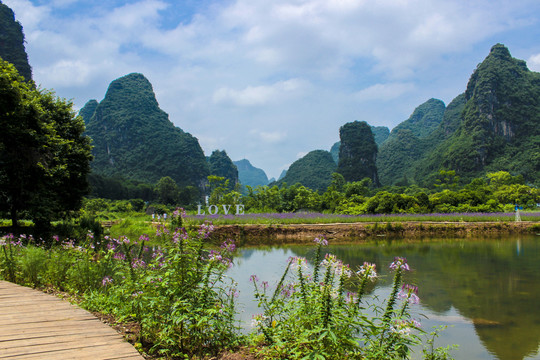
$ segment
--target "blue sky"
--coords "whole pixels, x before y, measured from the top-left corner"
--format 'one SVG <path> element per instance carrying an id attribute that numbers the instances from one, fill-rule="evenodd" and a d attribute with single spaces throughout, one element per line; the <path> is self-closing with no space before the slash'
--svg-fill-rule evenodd
<path id="1" fill-rule="evenodd" d="M 152 82 L 159 104 L 175 125 L 196 136 L 207 155 L 216 149 L 225 149 L 233 160 L 248 158 L 252 164 L 265 170 L 270 177 L 276 177 L 293 162 L 311 150 L 328 149 L 339 139 L 339 127 L 350 121 L 363 120 L 373 125 L 393 127 L 410 116 L 415 107 L 433 97 L 448 103 L 465 89 L 469 76 L 495 43 L 505 43 L 514 57 L 526 60 L 530 70 L 540 71 L 540 1 L 534 0 L 204 0 L 81 1 L 77 0 L 2 0 L 13 9 L 24 28 L 30 62 L 36 82 L 45 88 L 54 89 L 58 95 L 72 100 L 78 109 L 91 99 L 102 101 L 110 81 L 132 72 L 142 73 Z"/>

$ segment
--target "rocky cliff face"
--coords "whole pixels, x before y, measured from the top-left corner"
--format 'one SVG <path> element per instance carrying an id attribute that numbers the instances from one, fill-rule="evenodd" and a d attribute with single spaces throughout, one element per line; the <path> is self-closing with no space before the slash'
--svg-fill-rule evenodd
<path id="1" fill-rule="evenodd" d="M 454 136 L 449 139 L 451 143 L 444 159 L 444 164 L 464 173 L 476 173 L 486 170 L 504 170 L 519 174 L 529 179 L 538 179 L 540 164 L 538 152 L 540 141 L 540 74 L 529 71 L 524 61 L 512 58 L 508 49 L 501 44 L 497 44 L 491 49 L 490 53 L 472 74 L 465 93 L 466 104 L 462 116 L 462 124 Z"/>
<path id="2" fill-rule="evenodd" d="M 87 133 L 93 140 L 94 146 L 92 168 L 94 172 L 106 176 L 122 176 L 128 179 L 153 183 L 157 182 L 161 177 L 170 176 L 179 186 L 194 185 L 198 186 L 206 181 L 209 171 L 206 159 L 197 139 L 173 125 L 165 112 L 160 109 L 150 82 L 141 74 L 133 73 L 120 78 L 111 83 L 103 100 L 98 103 L 94 100 L 89 101 L 79 113 L 84 119 L 87 126 Z"/>
<path id="3" fill-rule="evenodd" d="M 13 64 L 21 76 L 22 75 L 27 81 L 32 79 L 32 71 L 28 61 L 28 56 L 25 50 L 23 29 L 20 23 L 16 20 L 13 12 L 7 5 L 0 3 L 0 58 Z"/>
<path id="4" fill-rule="evenodd" d="M 429 148 L 421 160 L 415 164 L 416 181 L 421 182 L 439 169 L 455 170 L 464 180 L 483 175 L 487 172 L 504 170 L 516 175 L 521 174 L 528 181 L 539 185 L 540 166 L 540 74 L 529 71 L 524 61 L 513 58 L 505 46 L 498 44 L 493 46 L 489 54 L 483 62 L 479 64 L 471 76 L 464 94 L 457 97 L 448 108 L 441 126 L 435 131 Z"/>
<path id="5" fill-rule="evenodd" d="M 374 185 L 379 185 L 379 180 L 376 166 L 377 152 L 377 147 L 371 127 L 365 122 L 355 121 L 344 125 L 340 129 L 340 139 L 341 143 L 339 151 L 339 161 L 337 171 L 342 174 L 346 181 L 359 181 L 366 177 L 371 179 Z"/>

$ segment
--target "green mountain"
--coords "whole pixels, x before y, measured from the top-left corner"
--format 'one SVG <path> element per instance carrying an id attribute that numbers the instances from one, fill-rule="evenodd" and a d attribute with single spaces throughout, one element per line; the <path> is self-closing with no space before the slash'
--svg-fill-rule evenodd
<path id="1" fill-rule="evenodd" d="M 379 148 L 388 138 L 390 134 L 390 130 L 385 126 L 371 126 L 372 131 L 375 139 L 375 142 Z M 336 165 L 339 161 L 339 149 L 341 142 L 338 141 L 332 146 L 330 152 L 336 163 Z"/>
<path id="2" fill-rule="evenodd" d="M 430 182 L 439 169 L 455 170 L 458 175 L 465 180 L 480 176 L 488 172 L 503 170 L 516 175 L 520 174 L 529 182 L 540 185 L 540 73 L 531 72 L 524 61 L 512 58 L 507 48 L 500 43 L 492 47 L 490 53 L 482 63 L 477 66 L 469 81 L 463 99 L 456 98 L 457 104 L 453 111 L 441 125 L 446 125 L 447 132 L 441 130 L 433 133 L 439 135 L 429 152 L 415 166 L 417 173 L 417 182 Z"/>
<path id="3" fill-rule="evenodd" d="M 366 122 L 355 121 L 344 125 L 340 129 L 340 139 L 341 141 L 339 153 L 339 160 L 337 170 L 343 176 L 346 181 L 359 181 L 365 178 L 370 178 L 374 185 L 378 186 L 379 182 L 376 163 L 378 149 L 370 126 Z"/>
<path id="4" fill-rule="evenodd" d="M 289 185 L 294 185 L 298 183 L 313 190 L 319 190 L 320 192 L 324 192 L 330 184 L 332 179 L 332 174 L 336 169 L 336 165 L 330 152 L 322 150 L 315 150 L 310 152 L 302 158 L 295 161 L 288 169 L 284 177 L 277 181 L 276 185 L 280 186 L 281 184 L 286 183 Z"/>
<path id="5" fill-rule="evenodd" d="M 247 159 L 243 159 L 234 162 L 238 170 L 238 174 L 240 182 L 243 185 L 254 187 L 261 185 L 268 185 L 269 181 L 266 174 L 262 169 L 254 167 Z"/>
<path id="6" fill-rule="evenodd" d="M 173 125 L 165 112 L 160 109 L 150 82 L 141 74 L 133 73 L 113 81 L 109 86 L 104 99 L 98 103 L 94 100 L 89 101 L 79 113 L 85 120 L 87 133 L 94 141 L 92 169 L 94 173 L 108 177 L 120 176 L 132 180 L 150 183 L 155 183 L 162 177 L 169 176 L 180 186 L 203 186 L 209 173 L 209 168 L 202 150 L 196 138 Z"/>
<path id="7" fill-rule="evenodd" d="M 229 185 L 232 189 L 239 181 L 239 173 L 237 168 L 230 158 L 227 154 L 225 150 L 220 151 L 215 149 L 207 160 L 209 165 L 210 175 L 213 175 L 223 177 L 229 181 Z"/>
<path id="8" fill-rule="evenodd" d="M 404 180 L 414 178 L 414 169 L 410 165 L 422 157 L 429 147 L 430 141 L 425 141 L 434 131 L 438 129 L 443 120 L 445 112 L 445 104 L 440 100 L 434 99 L 430 99 L 416 108 L 408 119 L 395 127 L 390 134 L 387 140 L 380 146 L 377 158 L 377 167 L 381 184 L 386 185 L 394 185 L 398 183 L 403 183 Z"/>
<path id="9" fill-rule="evenodd" d="M 27 81 L 32 79 L 32 71 L 28 61 L 28 57 L 24 45 L 25 39 L 22 26 L 15 18 L 13 11 L 7 6 L 0 1 L 0 58 L 13 64 L 21 76 L 22 75 Z"/>

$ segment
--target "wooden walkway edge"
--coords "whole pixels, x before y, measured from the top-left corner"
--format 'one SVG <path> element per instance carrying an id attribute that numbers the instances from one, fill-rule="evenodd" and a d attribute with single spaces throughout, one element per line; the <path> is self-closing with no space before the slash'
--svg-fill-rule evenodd
<path id="1" fill-rule="evenodd" d="M 134 347 L 125 341 L 121 335 L 88 312 L 52 295 L 4 281 L 0 281 L 0 359 L 48 359 L 61 360 L 65 359 L 112 360 L 142 360 L 143 358 Z"/>

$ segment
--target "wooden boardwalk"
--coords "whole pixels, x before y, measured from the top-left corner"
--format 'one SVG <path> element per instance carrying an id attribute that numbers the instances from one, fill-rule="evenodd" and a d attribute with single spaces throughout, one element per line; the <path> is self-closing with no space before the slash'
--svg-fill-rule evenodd
<path id="1" fill-rule="evenodd" d="M 107 359 L 130 360 L 142 360 L 143 358 L 134 347 L 125 341 L 121 335 L 88 312 L 54 296 L 4 281 L 0 281 L 0 359 L 49 359 L 53 360 L 74 359 L 103 360 Z"/>

